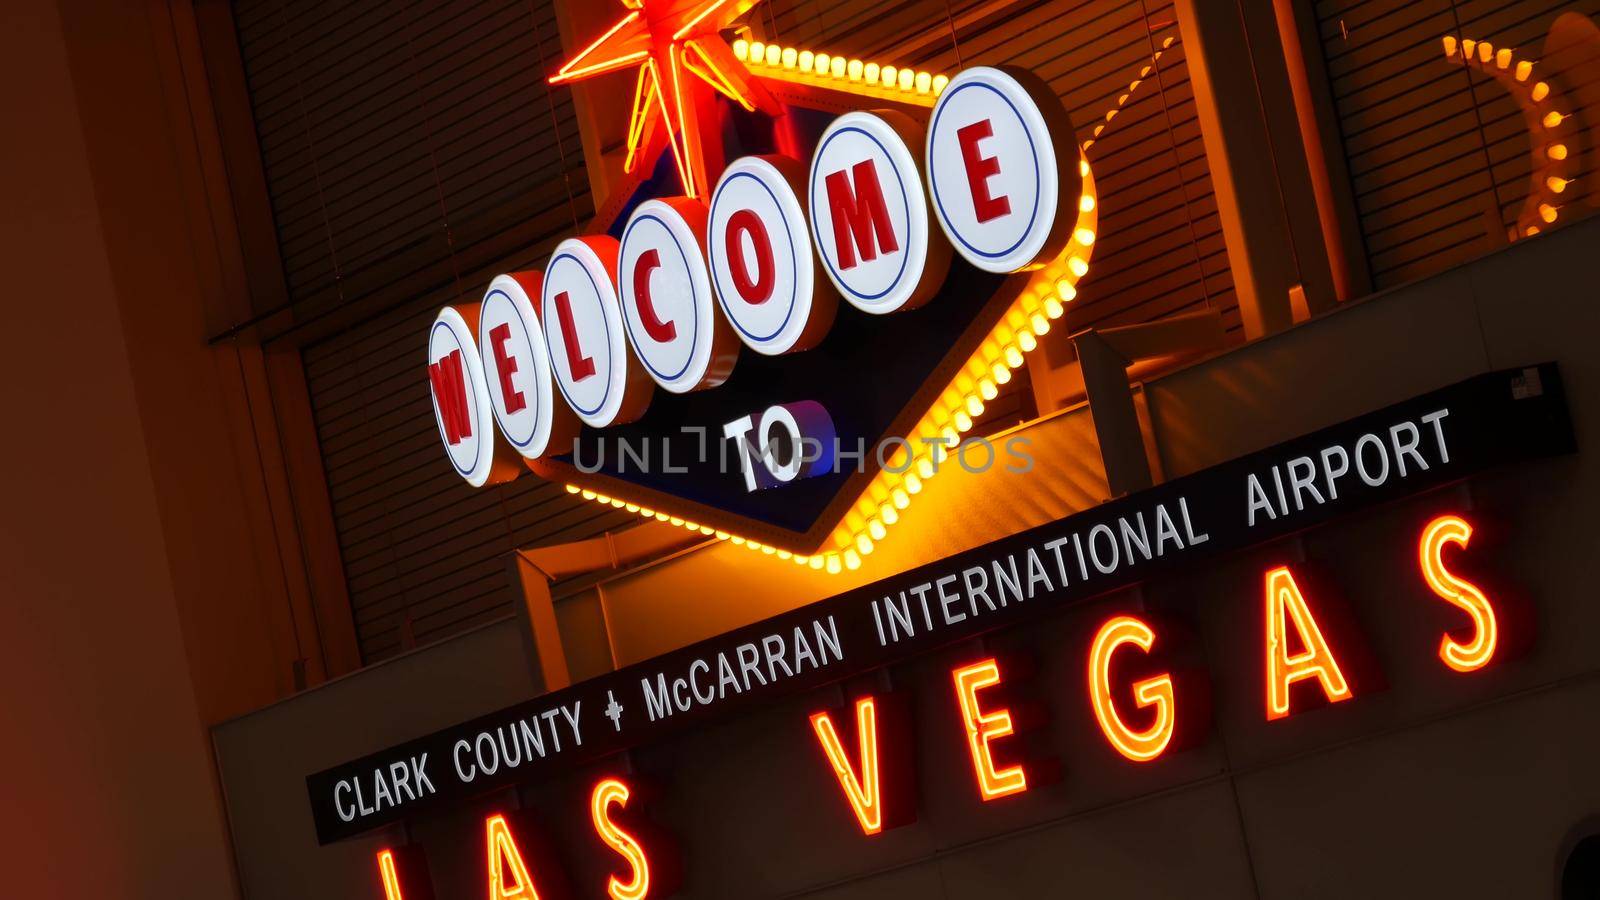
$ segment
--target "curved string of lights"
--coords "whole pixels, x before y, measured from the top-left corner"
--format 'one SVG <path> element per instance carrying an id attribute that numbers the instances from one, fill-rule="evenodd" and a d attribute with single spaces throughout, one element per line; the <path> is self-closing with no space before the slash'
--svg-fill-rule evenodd
<path id="1" fill-rule="evenodd" d="M 1571 116 L 1561 111 L 1555 94 L 1547 82 L 1532 77 L 1535 61 L 1518 59 L 1513 48 L 1494 48 L 1493 43 L 1447 35 L 1442 40 L 1445 58 L 1449 61 L 1484 73 L 1502 84 L 1521 107 L 1529 129 L 1532 186 L 1511 235 L 1512 239 L 1534 235 L 1558 221 L 1563 197 L 1575 177 L 1576 156 L 1573 146 L 1575 124 Z"/>
<path id="2" fill-rule="evenodd" d="M 1035 270 L 1021 293 L 873 479 L 831 535 L 825 548 L 811 554 L 798 554 L 573 484 L 565 485 L 569 493 L 831 574 L 858 569 L 917 495 L 945 462 L 1016 370 L 1077 295 L 1077 286 L 1088 272 L 1098 226 L 1097 193 L 1087 154 L 1175 40 L 1168 36 L 1081 145 L 1079 171 L 1084 183 L 1072 240 L 1055 259 Z M 754 75 L 931 107 L 949 80 L 948 76 L 741 38 L 732 44 L 733 56 Z M 630 159 L 637 136 L 643 144 L 642 116 L 634 116 L 641 135 L 630 134 Z"/>

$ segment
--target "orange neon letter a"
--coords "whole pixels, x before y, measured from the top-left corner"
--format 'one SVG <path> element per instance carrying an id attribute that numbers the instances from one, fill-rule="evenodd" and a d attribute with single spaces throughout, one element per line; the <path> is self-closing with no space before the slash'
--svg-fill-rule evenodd
<path id="1" fill-rule="evenodd" d="M 489 887 L 489 900 L 539 900 L 539 896 L 504 816 L 495 814 L 486 820 L 486 834 Z"/>
<path id="2" fill-rule="evenodd" d="M 1147 729 L 1137 730 L 1129 727 L 1118 714 L 1111 697 L 1110 668 L 1112 654 L 1122 646 L 1129 643 L 1148 653 L 1154 645 L 1154 632 L 1145 622 L 1130 616 L 1118 616 L 1106 622 L 1096 635 L 1091 647 L 1088 677 L 1092 705 L 1100 727 L 1113 747 L 1124 756 L 1137 762 L 1151 761 L 1163 753 L 1173 737 L 1175 720 L 1174 691 L 1172 677 L 1166 673 L 1136 682 L 1132 687 L 1139 707 L 1155 707 L 1155 720 Z"/>
<path id="3" fill-rule="evenodd" d="M 857 732 L 861 772 L 859 777 L 854 770 L 828 713 L 821 712 L 811 715 L 810 721 L 826 756 L 864 833 L 874 834 L 881 832 L 884 826 L 883 804 L 877 744 L 876 707 L 873 697 L 863 697 L 856 702 Z"/>
<path id="4" fill-rule="evenodd" d="M 1267 715 L 1269 720 L 1284 718 L 1290 714 L 1289 687 L 1297 680 L 1316 678 L 1330 703 L 1348 700 L 1353 694 L 1287 566 L 1269 570 L 1266 577 Z M 1288 649 L 1286 627 L 1291 621 L 1305 649 L 1292 655 Z"/>
<path id="5" fill-rule="evenodd" d="M 593 823 L 602 840 L 628 862 L 632 875 L 629 881 L 625 882 L 613 875 L 608 880 L 607 892 L 611 900 L 644 900 L 650 889 L 650 870 L 645 852 L 638 840 L 611 821 L 609 811 L 612 804 L 625 806 L 630 796 L 629 788 L 619 779 L 607 778 L 597 784 L 592 794 L 591 807 Z"/>
<path id="6" fill-rule="evenodd" d="M 1470 672 L 1486 666 L 1493 658 L 1498 641 L 1498 629 L 1494 610 L 1484 593 L 1474 585 L 1450 573 L 1443 564 L 1442 554 L 1445 543 L 1453 543 L 1465 548 L 1472 534 L 1472 526 L 1459 516 L 1445 515 L 1434 519 L 1425 526 L 1419 544 L 1419 563 L 1424 579 L 1435 594 L 1460 608 L 1471 616 L 1475 627 L 1472 639 L 1465 643 L 1458 642 L 1448 633 L 1441 638 L 1439 655 L 1446 665 L 1457 672 Z"/>
<path id="7" fill-rule="evenodd" d="M 1001 683 L 997 660 L 991 658 L 981 662 L 955 669 L 952 673 L 962 718 L 966 728 L 970 750 L 981 798 L 987 801 L 1027 790 L 1025 771 L 1019 764 L 997 771 L 989 745 L 991 741 L 1013 734 L 1014 729 L 1010 710 L 1003 708 L 985 712 L 980 709 L 977 696 L 980 690 Z"/>

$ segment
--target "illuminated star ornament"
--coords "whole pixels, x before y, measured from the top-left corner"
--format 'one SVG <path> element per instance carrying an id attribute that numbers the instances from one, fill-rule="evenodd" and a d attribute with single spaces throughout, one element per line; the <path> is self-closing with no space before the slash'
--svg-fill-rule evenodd
<path id="1" fill-rule="evenodd" d="M 720 170 L 720 147 L 706 147 L 700 140 L 700 122 L 715 91 L 750 111 L 777 112 L 778 104 L 748 74 L 720 33 L 759 0 L 622 0 L 628 12 L 594 42 L 571 58 L 548 80 L 553 84 L 568 83 L 635 66 L 639 67 L 631 109 L 624 171 L 633 173 L 642 159 L 651 159 L 663 136 L 674 157 L 685 195 L 701 198 L 710 189 L 710 173 Z"/>

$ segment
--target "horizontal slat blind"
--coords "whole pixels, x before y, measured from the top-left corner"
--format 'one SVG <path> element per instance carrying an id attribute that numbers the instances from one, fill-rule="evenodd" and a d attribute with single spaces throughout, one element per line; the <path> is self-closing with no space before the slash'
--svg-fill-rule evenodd
<path id="1" fill-rule="evenodd" d="M 1498 246 L 1520 212 L 1530 187 L 1529 135 L 1517 101 L 1492 79 L 1445 61 L 1441 40 L 1446 35 L 1491 41 L 1496 47 L 1516 48 L 1520 57 L 1538 58 L 1549 26 L 1561 12 L 1572 11 L 1600 17 L 1600 0 L 1317 0 L 1316 9 L 1326 64 L 1353 184 L 1353 192 L 1375 286 L 1384 287 L 1424 277 Z M 1569 191 L 1574 198 L 1593 190 L 1594 172 L 1583 172 Z M 1580 116 L 1600 115 L 1600 110 L 1571 109 Z"/>
<path id="2" fill-rule="evenodd" d="M 362 300 L 383 311 L 303 351 L 362 655 L 368 663 L 504 614 L 513 598 L 505 558 L 512 547 L 588 537 L 628 520 L 623 514 L 577 501 L 557 486 L 529 477 L 481 492 L 467 487 L 442 459 L 422 367 L 422 336 L 440 304 L 481 297 L 487 272 L 534 267 L 592 211 L 570 91 L 545 89 L 544 76 L 563 54 L 549 2 L 303 2 L 252 0 L 238 4 L 236 17 L 286 276 L 297 316 L 314 315 Z"/>
<path id="3" fill-rule="evenodd" d="M 756 7 L 749 21 L 761 39 L 879 62 L 945 72 L 980 64 L 1015 64 L 1039 73 L 1061 96 L 1081 140 L 1088 138 L 1167 37 L 1179 37 L 1172 3 L 1161 0 L 1080 0 L 1004 3 L 987 0 L 913 0 L 874 4 L 859 0 L 770 0 Z M 1211 307 L 1222 312 L 1230 332 L 1238 334 L 1241 325 L 1181 41 L 1175 41 L 1090 152 L 1100 196 L 1100 240 L 1067 322 L 1071 329 L 1137 323 Z"/>

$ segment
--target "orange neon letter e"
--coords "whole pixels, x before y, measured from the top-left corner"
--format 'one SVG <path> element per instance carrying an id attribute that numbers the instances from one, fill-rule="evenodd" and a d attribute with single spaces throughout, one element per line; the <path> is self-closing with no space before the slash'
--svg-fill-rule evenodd
<path id="1" fill-rule="evenodd" d="M 1023 768 L 1018 764 L 996 772 L 989 745 L 991 741 L 1013 734 L 1014 729 L 1010 709 L 1001 708 L 986 712 L 980 710 L 977 695 L 980 690 L 1001 683 L 997 661 L 991 658 L 981 662 L 955 669 L 952 673 L 961 714 L 966 730 L 980 795 L 985 802 L 1024 791 L 1028 788 Z"/>

